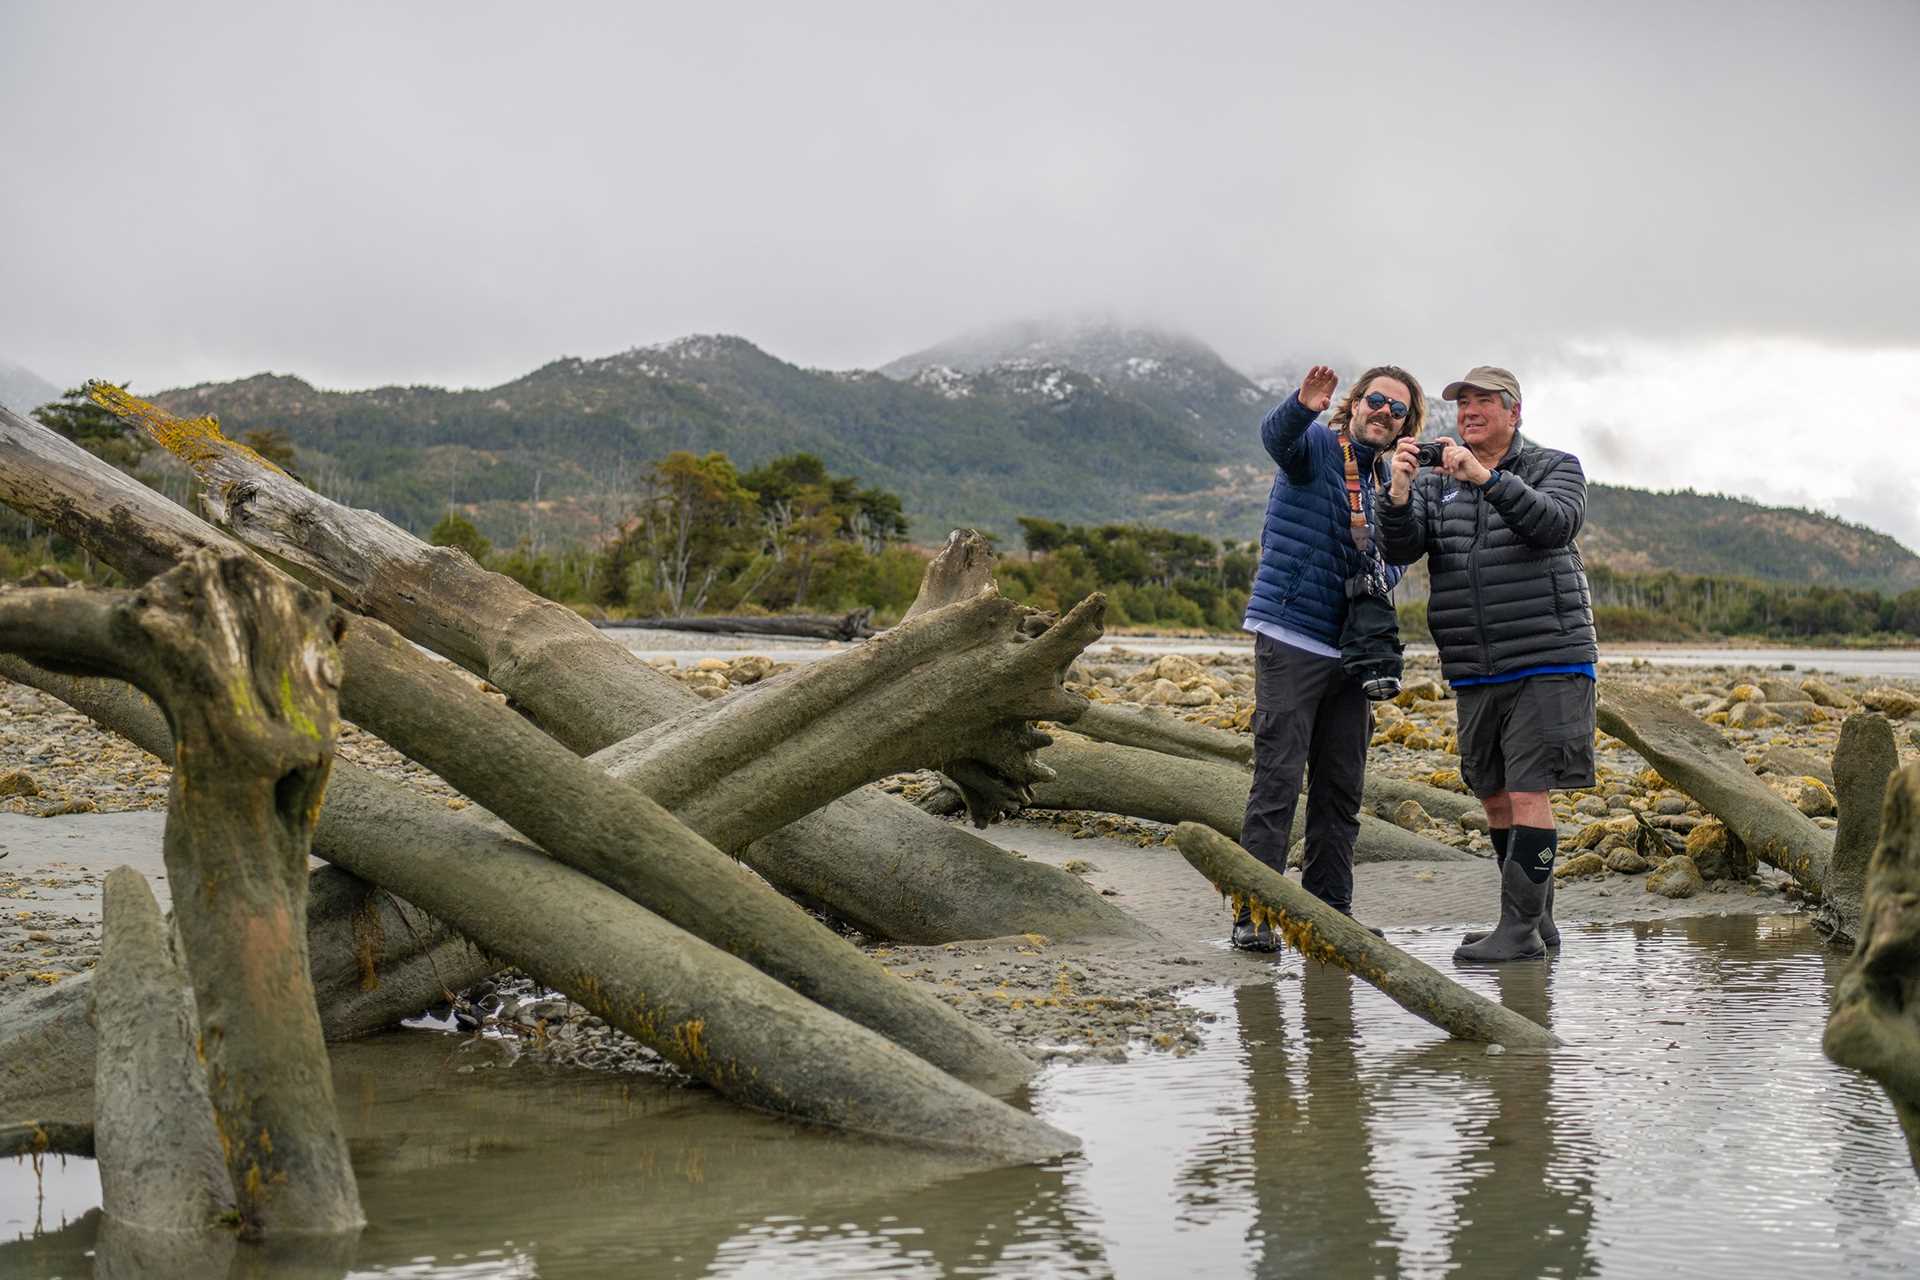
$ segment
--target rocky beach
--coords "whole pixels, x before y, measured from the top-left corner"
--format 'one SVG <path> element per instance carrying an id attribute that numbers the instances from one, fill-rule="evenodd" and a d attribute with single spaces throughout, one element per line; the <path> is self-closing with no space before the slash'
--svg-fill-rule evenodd
<path id="1" fill-rule="evenodd" d="M 1120 1060 L 1130 1054 L 1185 1053 L 1198 1043 L 1200 1013 L 1177 996 L 1194 983 L 1234 984 L 1271 978 L 1272 960 L 1225 948 L 1226 918 L 1217 894 L 1177 855 L 1167 825 L 1112 814 L 1034 809 L 987 832 L 1002 847 L 1075 873 L 1153 930 L 1148 941 L 1066 943 L 1035 934 L 933 946 L 895 946 L 855 937 L 902 979 L 928 984 L 962 1012 L 1011 1038 L 1039 1060 Z M 158 849 L 170 775 L 163 764 L 36 690 L 0 681 L 0 1004 L 89 970 L 99 955 L 99 885 L 113 865 L 129 860 L 165 890 Z M 1580 923 L 1797 910 L 1798 889 L 1782 874 L 1756 862 L 1721 824 L 1623 742 L 1600 733 L 1596 787 L 1554 796 L 1563 852 L 1556 914 L 1577 949 Z M 1855 709 L 1875 710 L 1892 721 L 1902 764 L 1920 757 L 1920 686 L 1897 678 L 1822 675 L 1777 666 L 1669 667 L 1641 659 L 1607 668 L 1605 678 L 1669 695 L 1717 729 L 1767 787 L 1823 828 L 1837 823 L 1832 759 L 1843 719 Z M 559 996 L 508 971 L 416 1021 L 460 1036 L 456 1069 L 493 1069 L 525 1055 L 605 1069 L 667 1071 L 654 1055 Z M 1157 652 L 1121 641 L 1076 663 L 1067 683 L 1096 703 L 1153 708 L 1217 730 L 1247 735 L 1254 706 L 1250 648 L 1208 653 Z M 1453 753 L 1455 703 L 1431 658 L 1412 658 L 1401 697 L 1377 708 L 1369 772 L 1466 798 Z M 1358 868 L 1357 911 L 1389 931 L 1447 929 L 1487 921 L 1493 905 L 1490 869 L 1475 862 L 1369 863 Z M 707 699 L 788 668 L 776 647 L 681 662 L 667 655 L 649 660 Z M 1407 798 L 1375 807 L 1378 819 L 1470 855 L 1491 856 L 1484 820 L 1464 804 L 1450 820 Z M 460 809 L 470 802 L 372 737 L 346 725 L 337 748 L 343 757 Z M 936 774 L 888 778 L 884 789 L 923 800 L 940 785 Z M 686 637 L 681 643 L 710 648 L 712 637 Z"/>

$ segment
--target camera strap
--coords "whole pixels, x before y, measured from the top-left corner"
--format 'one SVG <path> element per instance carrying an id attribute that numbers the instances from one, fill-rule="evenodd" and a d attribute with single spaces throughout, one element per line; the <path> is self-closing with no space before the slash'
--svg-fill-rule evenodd
<path id="1" fill-rule="evenodd" d="M 1343 457 L 1346 494 L 1349 510 L 1348 522 L 1350 536 L 1356 548 L 1365 555 L 1372 551 L 1372 534 L 1367 522 L 1357 457 L 1350 438 L 1343 430 L 1337 437 Z"/>
<path id="2" fill-rule="evenodd" d="M 1356 453 L 1348 435 L 1343 431 L 1337 435 L 1343 458 L 1347 501 L 1349 534 L 1360 559 L 1360 570 L 1349 575 L 1346 585 L 1346 594 L 1351 599 L 1366 595 L 1386 596 L 1392 590 L 1368 521 Z"/>

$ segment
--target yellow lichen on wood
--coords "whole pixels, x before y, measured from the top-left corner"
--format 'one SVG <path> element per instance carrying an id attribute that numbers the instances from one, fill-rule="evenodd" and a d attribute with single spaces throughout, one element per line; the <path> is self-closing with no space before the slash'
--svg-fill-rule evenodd
<path id="1" fill-rule="evenodd" d="M 276 472 L 286 474 L 282 468 L 246 445 L 223 435 L 216 418 L 210 415 L 198 418 L 182 419 L 109 383 L 90 380 L 85 389 L 89 400 L 134 426 L 170 453 L 192 465 L 216 459 L 224 454 L 235 453 Z"/>
<path id="2" fill-rule="evenodd" d="M 706 1061 L 707 1051 L 704 1041 L 704 1021 L 700 1019 L 690 1019 L 677 1025 L 674 1030 L 674 1042 L 676 1046 L 689 1061 L 702 1062 Z"/>
<path id="3" fill-rule="evenodd" d="M 284 719 L 298 732 L 317 741 L 323 740 L 324 735 L 319 727 L 299 706 L 292 686 L 291 673 L 283 670 L 279 679 L 280 707 Z"/>

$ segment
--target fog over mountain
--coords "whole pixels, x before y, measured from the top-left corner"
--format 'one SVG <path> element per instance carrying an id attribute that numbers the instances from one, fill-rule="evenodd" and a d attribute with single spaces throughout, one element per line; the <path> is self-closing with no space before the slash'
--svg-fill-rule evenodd
<path id="1" fill-rule="evenodd" d="M 29 413 L 31 409 L 58 397 L 62 389 L 28 369 L 0 360 L 0 405 L 22 414 Z"/>
<path id="2" fill-rule="evenodd" d="M 9 199 L 0 205 L 0 355 L 50 378 L 122 376 L 151 389 L 283 369 L 328 386 L 499 386 L 560 351 L 592 356 L 699 332 L 741 334 L 807 367 L 867 369 L 1017 316 L 1089 315 L 1201 335 L 1237 371 L 1392 360 L 1437 386 L 1477 362 L 1520 372 L 1532 420 L 1591 457 L 1594 475 L 1627 483 L 1697 484 L 1822 505 L 1920 542 L 1919 464 L 1872 441 L 1920 417 L 1920 164 L 1912 162 L 1920 8 L 1907 0 L 1563 6 L 1487 0 L 1470 11 L 1417 3 L 1066 3 L 1015 10 L 853 0 L 833 6 L 420 5 L 70 4 L 20 0 L 0 7 L 0 119 L 7 120 Z M 1801 458 L 1812 443 L 1860 437 L 1863 445 Z"/>

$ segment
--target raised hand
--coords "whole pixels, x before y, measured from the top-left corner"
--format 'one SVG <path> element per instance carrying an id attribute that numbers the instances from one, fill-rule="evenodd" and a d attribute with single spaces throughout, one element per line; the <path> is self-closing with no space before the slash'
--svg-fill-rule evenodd
<path id="1" fill-rule="evenodd" d="M 1303 379 L 1298 392 L 1298 398 L 1302 406 L 1316 413 L 1325 410 L 1329 405 L 1338 381 L 1334 372 L 1330 367 L 1316 365 L 1309 369 Z"/>

